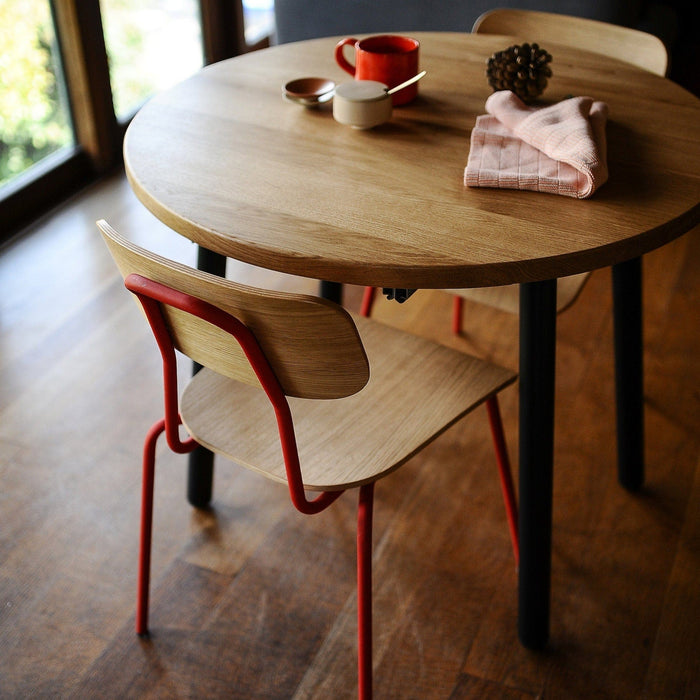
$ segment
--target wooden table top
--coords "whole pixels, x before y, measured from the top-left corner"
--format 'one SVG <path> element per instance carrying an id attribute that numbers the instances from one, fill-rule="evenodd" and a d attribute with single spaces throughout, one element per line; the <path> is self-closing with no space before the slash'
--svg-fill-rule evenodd
<path id="1" fill-rule="evenodd" d="M 334 64 L 332 38 L 278 46 L 215 64 L 148 102 L 129 126 L 124 147 L 127 174 L 137 196 L 157 217 L 179 233 L 212 250 L 259 266 L 318 279 L 365 285 L 414 288 L 476 287 L 559 277 L 621 262 L 649 251 L 684 233 L 700 221 L 700 101 L 675 83 L 616 60 L 562 46 L 546 46 L 553 55 L 553 74 L 542 101 L 553 103 L 571 95 L 588 95 L 608 103 L 610 111 L 607 128 L 609 181 L 588 200 L 532 192 L 466 188 L 463 183 L 471 130 L 491 91 L 485 77 L 485 60 L 495 51 L 517 42 L 510 37 L 454 33 L 415 33 L 421 44 L 421 67 L 427 69 L 414 104 L 395 109 L 391 123 L 363 132 L 335 123 L 330 105 L 308 110 L 282 99 L 283 84 L 300 76 L 324 76 L 340 82 L 349 77 Z"/>

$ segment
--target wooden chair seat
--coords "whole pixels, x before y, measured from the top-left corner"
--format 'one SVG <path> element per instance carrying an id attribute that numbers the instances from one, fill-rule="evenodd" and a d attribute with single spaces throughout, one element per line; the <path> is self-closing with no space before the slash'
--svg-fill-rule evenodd
<path id="1" fill-rule="evenodd" d="M 369 381 L 361 391 L 349 397 L 325 401 L 290 398 L 304 485 L 308 491 L 343 490 L 376 480 L 397 468 L 434 438 L 488 397 L 514 381 L 514 372 L 360 317 L 354 317 L 370 363 L 371 373 Z M 241 465 L 259 472 L 276 481 L 286 482 L 284 459 L 280 448 L 276 423 L 268 399 L 262 390 L 203 369 L 191 381 L 183 393 L 180 409 L 184 424 L 197 442 Z"/>

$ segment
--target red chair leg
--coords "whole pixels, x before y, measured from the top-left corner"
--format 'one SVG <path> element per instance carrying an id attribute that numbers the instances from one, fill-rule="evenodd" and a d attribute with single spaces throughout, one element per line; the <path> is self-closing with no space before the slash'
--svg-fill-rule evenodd
<path id="1" fill-rule="evenodd" d="M 357 546 L 358 608 L 358 694 L 360 700 L 371 700 L 372 696 L 372 526 L 374 483 L 363 485 L 360 489 L 358 511 Z"/>
<path id="2" fill-rule="evenodd" d="M 460 334 L 462 326 L 462 315 L 463 299 L 456 295 L 453 298 L 452 325 L 452 330 L 453 334 L 458 335 Z"/>
<path id="3" fill-rule="evenodd" d="M 486 404 L 497 460 L 501 485 L 516 564 L 519 565 L 518 513 L 512 477 L 511 467 L 506 444 L 497 396 L 495 395 L 486 400 Z"/>
<path id="4" fill-rule="evenodd" d="M 364 317 L 370 317 L 376 292 L 375 288 L 371 286 L 366 286 L 364 289 L 363 297 L 361 306 L 360 315 Z"/>
<path id="5" fill-rule="evenodd" d="M 148 614 L 151 548 L 155 458 L 156 443 L 159 436 L 165 429 L 165 421 L 161 420 L 152 426 L 146 437 L 143 450 L 143 460 L 140 543 L 138 571 L 138 584 L 136 618 L 136 633 L 141 636 L 148 635 Z"/>

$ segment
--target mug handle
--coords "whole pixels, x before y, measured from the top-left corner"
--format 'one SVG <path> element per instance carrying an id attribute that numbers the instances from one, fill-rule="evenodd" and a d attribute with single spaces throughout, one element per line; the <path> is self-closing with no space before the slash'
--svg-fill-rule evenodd
<path id="1" fill-rule="evenodd" d="M 357 43 L 357 39 L 349 37 L 338 42 L 335 48 L 335 59 L 339 66 L 344 70 L 354 77 L 356 68 L 348 62 L 344 55 L 344 46 L 349 45 L 353 46 Z"/>

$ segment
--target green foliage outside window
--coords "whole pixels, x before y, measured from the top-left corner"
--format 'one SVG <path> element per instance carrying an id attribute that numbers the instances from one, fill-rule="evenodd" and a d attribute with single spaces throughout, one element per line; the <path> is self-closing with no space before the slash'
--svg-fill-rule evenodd
<path id="1" fill-rule="evenodd" d="M 149 12 L 153 3 L 147 0 L 136 2 L 132 0 L 101 0 L 101 9 L 112 84 L 113 100 L 116 114 L 120 117 L 125 116 L 156 90 L 151 74 L 140 59 L 145 50 L 145 37 L 138 13 Z"/>
<path id="2" fill-rule="evenodd" d="M 190 75 L 203 65 L 201 31 L 199 20 L 199 3 L 195 0 L 101 0 L 100 5 L 106 45 L 109 60 L 111 84 L 115 111 L 118 119 L 125 119 L 151 95 L 168 87 Z"/>
<path id="3" fill-rule="evenodd" d="M 74 142 L 73 133 L 49 0 L 0 0 L 0 187 L 49 155 Z M 117 118 L 123 121 L 153 93 L 166 88 L 197 70 L 202 64 L 199 6 L 197 0 L 101 0 L 100 5 L 110 70 L 111 86 Z"/>
<path id="4" fill-rule="evenodd" d="M 57 77 L 54 57 L 56 52 L 55 35 L 48 0 L 0 0 L 0 186 L 38 161 L 72 142 L 72 131 L 65 103 L 60 94 L 62 87 Z"/>

